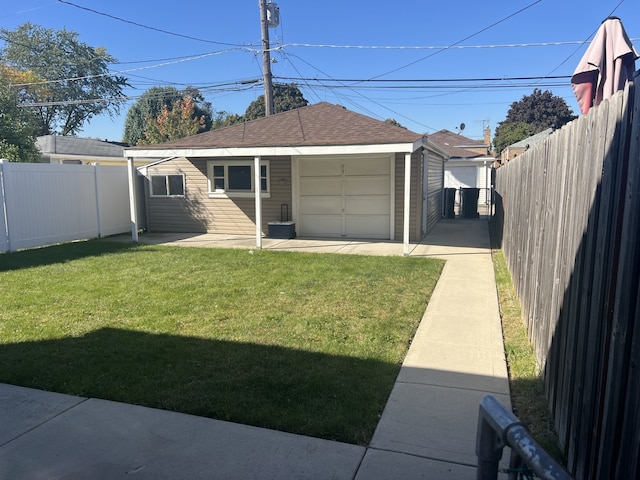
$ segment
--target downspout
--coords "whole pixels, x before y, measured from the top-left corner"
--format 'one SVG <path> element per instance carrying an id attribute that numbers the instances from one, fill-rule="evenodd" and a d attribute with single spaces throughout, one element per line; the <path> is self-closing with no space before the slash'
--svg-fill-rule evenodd
<path id="1" fill-rule="evenodd" d="M 254 156 L 254 183 L 255 203 L 256 219 L 255 217 L 256 229 L 256 249 L 262 249 L 262 214 L 261 181 L 261 171 L 260 166 L 261 156 Z"/>
<path id="2" fill-rule="evenodd" d="M 403 252 L 404 256 L 408 256 L 410 252 L 409 249 L 410 216 L 410 209 L 411 165 L 411 153 L 405 153 L 404 176 L 404 203 L 403 222 L 404 226 L 403 231 Z"/>
<path id="3" fill-rule="evenodd" d="M 136 183 L 136 171 L 133 157 L 127 157 L 128 182 L 129 186 L 130 219 L 132 242 L 138 243 L 138 233 L 137 208 Z"/>

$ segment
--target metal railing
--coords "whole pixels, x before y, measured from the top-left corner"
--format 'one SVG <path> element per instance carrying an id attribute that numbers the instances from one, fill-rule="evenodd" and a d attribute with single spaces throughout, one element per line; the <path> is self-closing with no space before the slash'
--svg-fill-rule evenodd
<path id="1" fill-rule="evenodd" d="M 532 437 L 523 423 L 498 400 L 492 395 L 486 395 L 480 403 L 476 444 L 476 453 L 478 457 L 477 480 L 494 480 L 498 478 L 499 466 L 504 446 L 512 448 L 512 461 L 510 466 L 515 468 L 510 473 L 509 478 L 518 478 L 516 468 L 521 461 L 536 477 L 552 480 L 573 480 L 569 473 L 548 454 Z"/>

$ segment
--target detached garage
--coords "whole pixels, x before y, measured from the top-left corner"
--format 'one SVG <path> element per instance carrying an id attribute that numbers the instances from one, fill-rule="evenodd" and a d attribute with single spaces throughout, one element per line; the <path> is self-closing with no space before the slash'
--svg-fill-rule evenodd
<path id="1" fill-rule="evenodd" d="M 341 106 L 324 102 L 163 144 L 125 149 L 130 164 L 143 158 L 165 158 L 138 170 L 146 177 L 147 223 L 149 230 L 160 232 L 200 232 L 234 234 L 255 234 L 258 248 L 262 236 L 268 233 L 268 223 L 287 220 L 294 222 L 297 236 L 316 238 L 383 239 L 410 242 L 419 241 L 440 218 L 446 152 L 422 135 L 348 110 Z M 166 188 L 153 187 L 167 184 Z"/>

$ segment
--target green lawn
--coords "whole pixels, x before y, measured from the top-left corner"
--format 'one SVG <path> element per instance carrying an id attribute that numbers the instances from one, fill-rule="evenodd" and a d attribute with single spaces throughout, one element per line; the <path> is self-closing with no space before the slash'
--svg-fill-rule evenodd
<path id="1" fill-rule="evenodd" d="M 364 445 L 369 441 L 444 263 L 434 259 L 192 248 L 135 245 L 96 240 L 0 255 L 0 286 L 3 307 L 0 312 L 0 382 L 84 396 L 121 401 Z"/>

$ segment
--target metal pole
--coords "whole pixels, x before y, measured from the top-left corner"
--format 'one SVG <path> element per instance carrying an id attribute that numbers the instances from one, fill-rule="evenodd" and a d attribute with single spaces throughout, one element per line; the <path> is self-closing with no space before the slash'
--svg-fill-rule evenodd
<path id="1" fill-rule="evenodd" d="M 259 0 L 261 20 L 262 53 L 263 61 L 263 68 L 264 86 L 265 92 L 264 96 L 265 104 L 265 116 L 269 116 L 274 113 L 273 92 L 270 53 L 270 46 L 267 16 L 266 0 Z"/>
<path id="2" fill-rule="evenodd" d="M 498 476 L 499 462 L 502 456 L 502 451 L 505 446 L 509 446 L 538 477 L 547 480 L 572 480 L 570 474 L 560 465 L 533 439 L 524 425 L 492 395 L 487 395 L 482 399 L 479 410 L 478 425 L 476 444 L 476 453 L 478 457 L 477 480 L 496 480 Z"/>

